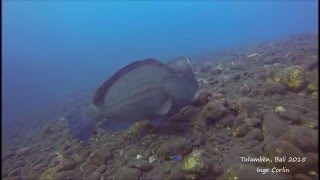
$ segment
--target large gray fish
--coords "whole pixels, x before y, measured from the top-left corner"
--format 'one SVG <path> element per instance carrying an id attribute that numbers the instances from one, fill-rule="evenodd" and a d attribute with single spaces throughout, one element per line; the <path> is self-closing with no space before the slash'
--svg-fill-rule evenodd
<path id="1" fill-rule="evenodd" d="M 154 59 L 146 59 L 141 61 L 137 61 L 130 64 L 121 69 L 102 84 L 98 89 L 93 98 L 93 103 L 89 109 L 88 115 L 91 120 L 90 124 L 95 124 L 104 119 L 109 119 L 115 122 L 129 122 L 133 123 L 142 120 L 150 120 L 154 117 L 167 115 L 176 112 L 182 107 L 192 103 L 198 93 L 199 87 L 198 82 L 195 77 L 190 63 L 187 58 L 179 57 L 165 64 Z"/>

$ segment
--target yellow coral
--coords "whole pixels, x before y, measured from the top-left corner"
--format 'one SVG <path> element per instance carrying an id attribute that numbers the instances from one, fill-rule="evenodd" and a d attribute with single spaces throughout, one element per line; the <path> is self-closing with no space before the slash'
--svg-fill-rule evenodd
<path id="1" fill-rule="evenodd" d="M 307 89 L 308 87 L 308 90 L 312 91 L 310 92 L 318 91 L 318 85 L 317 85 L 314 83 L 309 83 Z"/>
<path id="2" fill-rule="evenodd" d="M 283 74 L 280 78 L 282 83 L 283 83 L 289 88 L 287 89 L 294 90 L 298 90 L 304 85 L 306 77 L 305 73 L 303 68 L 298 66 L 291 66 L 293 67 L 289 67 L 285 68 Z"/>
<path id="3" fill-rule="evenodd" d="M 55 167 L 53 167 L 48 169 L 41 175 L 40 180 L 52 180 L 56 179 L 55 177 L 57 172 L 57 168 Z"/>
<path id="4" fill-rule="evenodd" d="M 316 91 L 312 93 L 311 96 L 312 98 L 317 99 L 318 97 L 318 92 Z"/>
<path id="5" fill-rule="evenodd" d="M 275 108 L 275 112 L 278 113 L 286 111 L 286 109 L 282 106 L 276 106 Z"/>
<path id="6" fill-rule="evenodd" d="M 201 152 L 195 151 L 194 151 L 191 156 L 184 161 L 183 164 L 182 170 L 187 173 L 192 174 L 201 174 L 205 173 L 208 169 L 208 165 L 204 157 L 202 157 Z"/>

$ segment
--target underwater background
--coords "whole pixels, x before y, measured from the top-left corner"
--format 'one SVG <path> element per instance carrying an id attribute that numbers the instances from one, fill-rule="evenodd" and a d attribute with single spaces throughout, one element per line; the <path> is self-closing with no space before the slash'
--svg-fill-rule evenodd
<path id="1" fill-rule="evenodd" d="M 187 56 L 195 65 L 200 58 L 192 58 L 218 51 L 233 48 L 250 46 L 302 34 L 318 34 L 318 1 L 163 1 L 135 1 L 131 2 L 123 1 L 45 1 L 2 1 L 2 127 L 2 139 L 5 145 L 9 142 L 12 135 L 18 132 L 28 132 L 37 127 L 42 121 L 51 122 L 63 105 L 73 99 L 79 97 L 91 100 L 95 91 L 105 80 L 122 67 L 134 61 L 151 57 L 165 62 L 177 56 Z"/>

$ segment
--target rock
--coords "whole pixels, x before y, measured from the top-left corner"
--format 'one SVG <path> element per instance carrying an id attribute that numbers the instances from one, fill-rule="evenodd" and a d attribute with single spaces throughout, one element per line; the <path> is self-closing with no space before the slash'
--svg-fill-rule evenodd
<path id="1" fill-rule="evenodd" d="M 251 53 L 253 54 L 250 54 L 246 57 L 249 58 L 250 58 L 260 55 L 256 53 Z"/>
<path id="2" fill-rule="evenodd" d="M 282 84 L 275 82 L 269 81 L 271 82 L 267 82 L 262 85 L 261 90 L 261 94 L 264 95 L 271 95 L 276 93 L 279 94 L 285 94 L 286 92 L 286 86 Z"/>
<path id="3" fill-rule="evenodd" d="M 64 156 L 70 156 L 75 152 L 71 149 L 65 149 L 67 150 L 63 150 L 63 152 L 62 152 Z"/>
<path id="4" fill-rule="evenodd" d="M 57 172 L 64 171 L 66 171 L 75 169 L 76 165 L 76 163 L 68 159 L 63 158 L 59 164 L 57 168 Z"/>
<path id="5" fill-rule="evenodd" d="M 245 137 L 246 139 L 251 140 L 255 140 L 262 141 L 263 139 L 263 134 L 262 130 L 258 128 L 256 128 L 252 129 L 250 132 L 249 131 Z"/>
<path id="6" fill-rule="evenodd" d="M 309 176 L 305 174 L 299 173 L 294 175 L 294 180 L 312 180 L 314 179 Z"/>
<path id="7" fill-rule="evenodd" d="M 212 167 L 212 170 L 213 174 L 218 175 L 222 173 L 223 173 L 223 166 L 218 164 L 214 164 Z"/>
<path id="8" fill-rule="evenodd" d="M 306 84 L 306 76 L 305 72 L 303 68 L 299 66 L 293 66 L 285 68 L 280 77 L 280 82 L 287 86 L 288 89 L 294 91 L 301 90 Z"/>
<path id="9" fill-rule="evenodd" d="M 57 129 L 54 127 L 53 123 L 48 123 L 50 124 L 45 125 L 43 129 L 44 136 L 45 135 L 50 135 L 54 133 L 54 131 L 55 133 Z"/>
<path id="10" fill-rule="evenodd" d="M 196 108 L 193 106 L 186 106 L 182 108 L 181 109 L 179 113 L 176 113 L 169 117 L 169 121 L 172 122 L 177 122 L 177 123 L 179 122 L 184 123 L 188 122 L 191 118 L 199 112 L 198 108 Z"/>
<path id="11" fill-rule="evenodd" d="M 101 174 L 105 172 L 106 170 L 107 172 L 108 167 L 105 165 L 100 165 L 102 166 L 98 166 L 100 167 L 95 171 Z"/>
<path id="12" fill-rule="evenodd" d="M 197 106 L 202 106 L 208 103 L 209 102 L 209 98 L 213 95 L 211 93 L 206 91 L 207 92 L 204 92 L 200 93 L 198 97 L 196 99 L 192 104 L 192 105 Z"/>
<path id="13" fill-rule="evenodd" d="M 254 148 L 255 147 L 259 145 L 260 143 L 260 141 L 258 140 L 250 140 L 252 141 L 248 141 L 245 145 L 245 148 L 248 149 Z"/>
<path id="14" fill-rule="evenodd" d="M 215 102 L 212 101 L 208 103 L 201 112 L 202 119 L 204 119 L 209 122 L 214 122 L 219 118 L 226 114 L 227 112 L 227 110 L 222 104 Z"/>
<path id="15" fill-rule="evenodd" d="M 312 112 L 314 113 L 309 113 L 302 115 L 300 119 L 301 119 L 302 124 L 307 127 L 314 129 L 316 129 L 320 126 L 318 126 L 319 120 L 318 122 L 319 117 L 318 112 Z"/>
<path id="16" fill-rule="evenodd" d="M 135 123 L 135 124 L 131 126 L 127 132 L 128 132 L 128 136 L 130 136 L 132 138 L 140 138 L 145 136 L 151 132 L 152 130 L 152 125 L 150 121 L 146 120 L 142 121 L 139 121 Z"/>
<path id="17" fill-rule="evenodd" d="M 95 152 L 90 155 L 90 158 L 93 163 L 97 165 L 102 165 L 107 163 L 107 161 L 111 160 L 113 156 L 111 152 L 108 150 L 99 150 Z"/>
<path id="18" fill-rule="evenodd" d="M 40 176 L 40 180 L 54 180 L 56 179 L 57 169 L 56 167 L 52 167 L 48 169 Z"/>
<path id="19" fill-rule="evenodd" d="M 242 97 L 244 98 L 240 98 L 237 103 L 239 104 L 239 111 L 244 112 L 246 112 L 248 117 L 253 117 L 256 112 L 258 109 L 258 105 L 256 101 L 252 99 L 247 97 Z"/>
<path id="20" fill-rule="evenodd" d="M 21 173 L 20 169 L 14 169 L 11 173 L 10 171 L 10 176 L 15 176 L 13 177 L 20 175 Z"/>
<path id="21" fill-rule="evenodd" d="M 241 114 L 237 116 L 235 120 L 234 124 L 231 130 L 233 136 L 236 137 L 242 137 L 246 135 L 250 130 L 250 129 L 249 125 L 248 127 L 244 120 L 244 116 L 246 115 L 243 114 Z"/>
<path id="22" fill-rule="evenodd" d="M 219 121 L 219 125 L 217 126 L 226 127 L 232 127 L 236 118 L 236 117 L 231 114 L 227 114 Z"/>
<path id="23" fill-rule="evenodd" d="M 318 152 L 316 153 L 307 153 L 306 156 L 306 163 L 305 161 L 304 166 L 308 168 L 310 173 L 311 170 L 312 171 L 317 171 L 319 167 L 318 166 L 319 156 Z"/>
<path id="24" fill-rule="evenodd" d="M 18 168 L 21 168 L 25 166 L 26 165 L 26 161 L 21 160 L 17 160 L 14 165 L 15 166 L 11 166 L 15 169 Z"/>
<path id="25" fill-rule="evenodd" d="M 257 118 L 246 118 L 245 121 L 246 124 L 251 127 L 260 127 L 261 123 L 261 120 Z"/>
<path id="26" fill-rule="evenodd" d="M 72 170 L 68 170 L 70 171 L 66 171 L 58 172 L 55 177 L 55 180 L 68 180 L 79 179 L 76 177 L 76 173 Z"/>
<path id="27" fill-rule="evenodd" d="M 183 115 L 179 113 L 177 113 L 173 114 L 173 115 L 169 117 L 169 121 L 172 122 L 185 122 L 186 120 Z"/>
<path id="28" fill-rule="evenodd" d="M 277 114 L 282 118 L 286 120 L 291 120 L 292 122 L 297 124 L 300 123 L 300 118 L 302 115 L 303 114 L 299 112 L 292 109 L 286 109 L 282 111 L 279 111 Z"/>
<path id="29" fill-rule="evenodd" d="M 319 91 L 318 90 L 318 86 L 320 86 L 315 83 L 309 83 L 307 87 L 307 89 L 311 92 Z"/>
<path id="30" fill-rule="evenodd" d="M 148 159 L 150 163 L 153 163 L 157 161 L 157 156 L 153 155 L 151 155 L 151 157 L 150 155 Z"/>
<path id="31" fill-rule="evenodd" d="M 311 96 L 312 99 L 318 99 L 318 92 L 316 91 L 312 93 Z"/>
<path id="32" fill-rule="evenodd" d="M 314 61 L 308 64 L 307 67 L 308 70 L 311 71 L 318 67 L 319 65 L 319 61 L 317 60 L 315 61 Z"/>
<path id="33" fill-rule="evenodd" d="M 114 179 L 127 179 L 138 180 L 142 174 L 141 170 L 134 168 L 122 167 L 118 167 L 114 175 Z"/>
<path id="34" fill-rule="evenodd" d="M 96 172 L 95 172 L 91 175 L 90 175 L 88 179 L 93 180 L 101 180 L 102 178 L 101 179 L 101 174 L 100 174 Z"/>
<path id="35" fill-rule="evenodd" d="M 272 112 L 268 112 L 264 114 L 263 119 L 263 125 L 262 123 L 263 129 L 264 139 L 269 136 L 272 136 L 276 138 L 280 136 L 288 129 L 288 125 L 279 119 L 277 115 Z"/>
<path id="36" fill-rule="evenodd" d="M 210 65 L 206 64 L 207 65 L 203 65 L 200 67 L 200 71 L 203 72 L 207 71 L 212 67 Z"/>
<path id="37" fill-rule="evenodd" d="M 140 169 L 143 171 L 150 171 L 153 167 L 153 166 L 149 161 L 141 159 L 137 160 L 134 160 L 128 163 L 128 166 Z"/>
<path id="38" fill-rule="evenodd" d="M 305 152 L 317 152 L 318 150 L 318 130 L 307 128 L 309 127 L 299 126 L 295 126 L 290 128 L 279 138 L 281 139 L 290 142 Z"/>
<path id="39" fill-rule="evenodd" d="M 191 148 L 191 143 L 185 138 L 174 138 L 176 139 L 171 139 L 161 144 L 157 151 L 157 155 L 158 154 L 161 156 L 166 156 L 164 157 L 171 156 L 179 154 L 185 154 L 189 152 L 190 152 Z"/>
<path id="40" fill-rule="evenodd" d="M 9 152 L 5 154 L 2 156 L 2 162 L 3 162 L 11 158 L 15 155 L 13 152 Z"/>
<path id="41" fill-rule="evenodd" d="M 304 164 L 305 163 L 297 162 L 289 162 L 289 157 L 298 157 L 302 158 L 306 156 L 301 152 L 301 150 L 289 142 L 288 141 L 280 140 L 276 140 L 269 143 L 265 146 L 265 156 L 270 158 L 273 160 L 272 164 L 266 164 L 271 167 L 275 166 L 279 168 L 285 167 L 289 169 L 292 174 L 300 172 L 304 172 L 307 170 Z M 275 159 L 280 157 L 284 157 L 287 159 L 283 162 L 276 162 Z"/>
<path id="42" fill-rule="evenodd" d="M 86 156 L 77 154 L 75 154 L 74 160 L 76 164 L 80 164 L 84 162 L 86 158 Z"/>
<path id="43" fill-rule="evenodd" d="M 178 180 L 184 180 L 185 178 L 184 179 L 184 175 L 181 171 L 177 170 L 173 170 L 170 175 L 169 178 L 169 179 Z"/>
<path id="44" fill-rule="evenodd" d="M 211 167 L 210 159 L 208 154 L 204 151 L 198 150 L 194 150 L 191 155 L 184 160 L 182 167 L 183 172 L 187 173 L 188 174 L 192 174 L 205 175 L 207 172 Z"/>
<path id="45" fill-rule="evenodd" d="M 192 146 L 197 147 L 198 147 L 205 144 L 206 139 L 203 135 L 198 134 L 193 136 L 196 136 L 194 140 L 193 138 L 192 145 Z"/>
<path id="46" fill-rule="evenodd" d="M 245 86 L 241 86 L 237 89 L 237 93 L 241 96 L 247 96 L 250 91 L 253 90 L 247 85 L 243 85 Z"/>
<path id="47" fill-rule="evenodd" d="M 14 154 L 17 156 L 25 156 L 31 153 L 32 151 L 30 147 L 24 147 L 26 148 L 22 148 L 15 151 Z"/>
<path id="48" fill-rule="evenodd" d="M 231 78 L 235 81 L 239 81 L 237 80 L 241 79 L 241 74 L 238 74 L 234 76 Z"/>
<path id="49" fill-rule="evenodd" d="M 181 113 L 184 118 L 185 119 L 189 119 L 193 116 L 199 112 L 199 108 L 197 108 L 193 106 L 186 106 L 180 109 L 180 115 Z"/>

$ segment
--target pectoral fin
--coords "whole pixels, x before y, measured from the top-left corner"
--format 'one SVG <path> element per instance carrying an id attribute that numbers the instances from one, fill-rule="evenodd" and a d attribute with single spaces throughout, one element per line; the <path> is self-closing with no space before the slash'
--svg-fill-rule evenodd
<path id="1" fill-rule="evenodd" d="M 164 102 L 163 104 L 156 114 L 160 116 L 165 115 L 169 112 L 172 107 L 173 103 L 171 98 L 167 98 Z"/>

